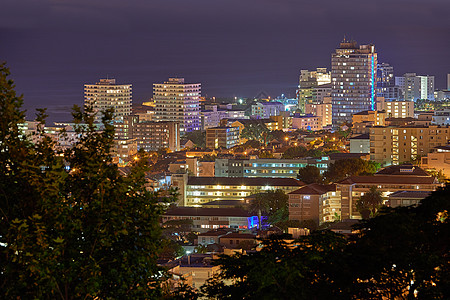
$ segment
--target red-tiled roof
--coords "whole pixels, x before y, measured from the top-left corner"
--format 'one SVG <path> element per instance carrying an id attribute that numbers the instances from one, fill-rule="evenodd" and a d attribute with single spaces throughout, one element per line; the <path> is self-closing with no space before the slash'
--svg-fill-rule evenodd
<path id="1" fill-rule="evenodd" d="M 336 185 L 334 184 L 327 185 L 323 185 L 312 183 L 314 184 L 309 184 L 308 186 L 302 187 L 299 189 L 289 193 L 290 194 L 294 194 L 313 195 L 321 195 L 326 193 L 330 191 L 336 191 Z"/>
<path id="2" fill-rule="evenodd" d="M 305 184 L 298 180 L 291 178 L 272 178 L 254 177 L 250 178 L 246 177 L 189 177 L 188 181 L 188 185 L 212 185 L 235 186 L 304 186 Z"/>
<path id="3" fill-rule="evenodd" d="M 345 184 L 366 183 L 371 184 L 369 183 L 376 184 L 431 184 L 438 183 L 434 177 L 415 176 L 407 175 L 408 176 L 400 175 L 378 175 L 376 176 L 355 176 L 349 177 L 337 183 L 340 184 Z"/>
<path id="4" fill-rule="evenodd" d="M 389 198 L 404 198 L 423 199 L 429 196 L 432 192 L 430 191 L 398 191 L 389 195 Z"/>
<path id="5" fill-rule="evenodd" d="M 252 234 L 238 233 L 230 233 L 221 237 L 220 238 L 220 239 L 229 238 L 240 239 L 238 238 L 245 239 L 256 239 L 256 236 Z"/>
<path id="6" fill-rule="evenodd" d="M 218 230 L 213 230 L 215 231 L 210 231 L 203 233 L 202 233 L 197 236 L 222 236 L 226 234 L 227 232 L 228 231 Z"/>
<path id="7" fill-rule="evenodd" d="M 414 166 L 411 164 L 403 164 L 401 165 L 395 165 L 389 166 L 379 171 L 375 174 L 376 176 L 381 175 L 398 175 L 417 176 L 425 176 L 429 177 L 431 176 L 422 169 L 420 167 Z"/>

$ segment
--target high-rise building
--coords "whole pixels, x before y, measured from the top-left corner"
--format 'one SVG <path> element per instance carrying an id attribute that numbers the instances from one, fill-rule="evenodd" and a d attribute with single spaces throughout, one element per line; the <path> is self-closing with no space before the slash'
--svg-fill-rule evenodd
<path id="1" fill-rule="evenodd" d="M 196 83 L 192 84 L 184 83 L 184 78 L 169 78 L 169 80 L 163 83 L 153 85 L 153 96 L 155 104 L 155 120 L 160 121 L 167 121 L 178 122 L 180 125 L 181 134 L 196 130 L 200 130 L 200 105 L 199 105 L 201 90 L 201 83 Z"/>
<path id="2" fill-rule="evenodd" d="M 434 83 L 434 76 L 419 76 L 415 73 L 405 73 L 404 75 L 399 77 L 395 77 L 395 81 L 398 86 L 402 89 L 404 95 L 404 99 L 408 101 L 415 101 L 419 99 L 423 99 L 434 100 L 435 98 L 434 94 L 435 90 Z"/>
<path id="3" fill-rule="evenodd" d="M 303 70 L 300 71 L 299 84 L 297 92 L 298 106 L 301 112 L 305 114 L 305 103 L 313 103 L 318 104 L 320 103 L 315 103 L 317 95 L 322 96 L 329 96 L 328 91 L 329 93 L 329 87 L 321 89 L 320 87 L 329 84 L 331 81 L 331 73 L 327 72 L 327 68 L 317 68 L 315 71 Z"/>
<path id="4" fill-rule="evenodd" d="M 351 122 L 353 113 L 370 110 L 375 110 L 377 75 L 377 55 L 374 45 L 360 45 L 359 47 L 355 41 L 348 41 L 344 40 L 332 55 L 332 68 L 331 72 L 332 84 L 332 99 L 333 121 L 333 125 L 339 125 L 345 122 Z"/>
<path id="5" fill-rule="evenodd" d="M 434 100 L 435 100 L 434 93 L 435 89 L 434 84 L 434 76 L 431 76 L 428 75 L 424 76 L 418 76 L 420 79 L 420 94 L 421 99 Z"/>
<path id="6" fill-rule="evenodd" d="M 387 63 L 381 63 L 377 65 L 377 86 L 379 87 L 383 87 L 394 86 L 395 82 L 394 73 L 394 67 Z"/>
<path id="7" fill-rule="evenodd" d="M 122 121 L 124 116 L 130 115 L 132 110 L 132 84 L 117 85 L 115 79 L 101 79 L 97 84 L 85 84 L 84 87 L 85 105 L 92 105 L 93 109 L 96 114 L 95 119 L 97 123 L 101 122 L 102 116 L 101 112 L 112 107 L 114 110 L 114 121 Z"/>
<path id="8" fill-rule="evenodd" d="M 377 97 L 382 97 L 389 101 L 403 99 L 402 91 L 399 86 L 395 86 L 394 68 L 390 64 L 386 63 L 381 63 L 377 65 Z"/>

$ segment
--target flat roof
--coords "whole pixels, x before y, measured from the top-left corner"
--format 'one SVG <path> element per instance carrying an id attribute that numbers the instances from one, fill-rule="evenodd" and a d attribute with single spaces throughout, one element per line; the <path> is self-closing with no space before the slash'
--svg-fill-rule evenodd
<path id="1" fill-rule="evenodd" d="M 168 216 L 217 216 L 240 217 L 247 217 L 252 216 L 248 212 L 241 208 L 234 208 L 230 207 L 226 208 L 217 208 L 195 207 L 171 207 L 166 211 L 165 215 Z"/>
<path id="2" fill-rule="evenodd" d="M 236 186 L 303 186 L 306 184 L 296 179 L 289 178 L 253 177 L 189 177 L 187 185 L 213 185 Z"/>

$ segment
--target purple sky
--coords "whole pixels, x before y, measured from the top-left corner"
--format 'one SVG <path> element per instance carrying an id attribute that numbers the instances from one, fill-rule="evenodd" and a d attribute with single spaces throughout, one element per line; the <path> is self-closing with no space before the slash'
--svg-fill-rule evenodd
<path id="1" fill-rule="evenodd" d="M 169 76 L 184 76 L 188 82 L 201 82 L 203 95 L 251 97 L 264 90 L 274 97 L 283 93 L 294 96 L 299 70 L 330 66 L 330 55 L 345 35 L 361 43 L 374 43 L 378 51 L 379 61 L 393 64 L 397 76 L 407 72 L 435 75 L 437 88 L 446 88 L 446 74 L 450 72 L 450 0 L 444 0 L 239 0 L 2 0 L 0 14 L 0 60 L 6 60 L 16 82 L 18 92 L 25 95 L 25 105 L 31 118 L 35 107 L 49 107 L 50 121 L 69 119 L 68 109 L 74 104 L 83 104 L 83 83 L 94 83 L 100 78 L 116 78 L 118 83 L 133 83 L 133 101 L 140 103 L 152 96 L 152 83 L 165 81 Z"/>

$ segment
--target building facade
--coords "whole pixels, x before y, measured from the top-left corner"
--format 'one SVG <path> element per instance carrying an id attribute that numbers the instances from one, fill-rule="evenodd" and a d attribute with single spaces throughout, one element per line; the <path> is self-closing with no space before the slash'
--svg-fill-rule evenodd
<path id="1" fill-rule="evenodd" d="M 215 127 L 206 129 L 206 148 L 212 149 L 223 148 L 228 149 L 233 147 L 239 145 L 240 139 L 239 127 Z"/>
<path id="2" fill-rule="evenodd" d="M 414 117 L 414 102 L 412 101 L 386 101 L 384 104 L 385 109 L 386 113 L 386 118 L 410 118 Z"/>
<path id="3" fill-rule="evenodd" d="M 124 117 L 123 121 L 114 123 L 116 131 L 115 136 L 115 140 L 122 140 L 133 139 L 136 141 L 138 149 L 143 149 L 147 151 L 156 151 L 162 148 L 167 148 L 173 151 L 180 151 L 180 128 L 179 124 L 175 122 L 161 121 L 162 122 L 148 121 L 140 122 L 139 116 L 130 115 L 132 116 Z"/>
<path id="4" fill-rule="evenodd" d="M 320 98 L 325 96 L 329 96 L 331 92 L 331 87 L 327 85 L 331 83 L 331 73 L 325 68 L 318 68 L 313 71 L 305 70 L 301 70 L 300 72 L 298 90 L 297 88 L 298 108 L 300 109 L 301 113 L 305 113 L 305 105 L 308 103 L 314 103 L 318 104 L 318 99 L 320 102 Z"/>
<path id="5" fill-rule="evenodd" d="M 180 199 L 184 206 L 194 206 L 198 207 L 206 203 L 222 200 L 233 200 L 244 205 L 244 200 L 246 197 L 256 193 L 264 192 L 268 190 L 282 189 L 286 194 L 304 185 L 302 182 L 291 178 L 247 178 L 243 177 L 237 178 L 215 177 L 189 177 L 185 185 L 185 199 Z"/>
<path id="6" fill-rule="evenodd" d="M 385 175 L 363 176 L 352 176 L 337 183 L 337 191 L 340 192 L 341 198 L 341 219 L 360 219 L 361 217 L 356 208 L 356 201 L 365 193 L 369 192 L 370 188 L 374 185 L 382 194 L 383 199 L 386 203 L 389 199 L 389 195 L 398 191 L 433 191 L 442 186 L 434 177 L 428 176 L 417 176 L 405 174 L 406 175 Z M 408 169 L 405 173 L 410 171 Z"/>
<path id="7" fill-rule="evenodd" d="M 314 131 L 321 130 L 323 129 L 322 124 L 322 118 L 318 116 L 310 115 L 295 115 L 292 119 L 292 128 L 294 129 L 309 130 Z"/>
<path id="8" fill-rule="evenodd" d="M 272 116 L 276 116 L 280 115 L 280 112 L 284 111 L 284 104 L 280 102 L 260 102 L 253 105 L 252 104 L 251 111 L 251 115 L 262 119 L 266 119 Z"/>
<path id="9" fill-rule="evenodd" d="M 324 157 L 320 158 L 285 159 L 276 159 L 272 158 L 268 159 L 259 158 L 243 159 L 216 159 L 215 164 L 215 177 L 259 177 L 282 178 L 297 178 L 299 169 L 308 166 L 314 166 L 318 168 L 322 174 L 324 172 L 328 169 L 328 166 L 331 162 L 328 157 Z"/>
<path id="10" fill-rule="evenodd" d="M 332 108 L 331 97 L 324 97 L 321 102 L 306 103 L 305 106 L 305 112 L 307 115 L 310 114 L 315 116 L 320 117 L 321 123 L 321 127 L 325 127 L 331 125 L 332 125 Z"/>
<path id="11" fill-rule="evenodd" d="M 188 132 L 196 130 L 200 130 L 200 106 L 199 104 L 201 92 L 201 83 L 189 84 L 184 82 L 184 78 L 169 78 L 169 80 L 161 84 L 153 84 L 153 96 L 155 104 L 155 120 L 160 121 L 165 121 L 176 122 L 180 124 L 180 132 L 182 135 Z"/>
<path id="12" fill-rule="evenodd" d="M 350 153 L 370 153 L 370 138 L 369 134 L 363 134 L 350 138 Z"/>
<path id="13" fill-rule="evenodd" d="M 450 137 L 450 128 L 437 126 L 407 126 L 395 127 L 391 126 L 387 127 L 372 127 L 370 130 L 370 159 L 384 165 L 396 165 L 405 162 L 416 160 L 419 156 L 423 156 L 431 152 L 434 147 L 439 146 L 446 145 Z"/>
<path id="14" fill-rule="evenodd" d="M 248 219 L 250 215 L 248 212 L 241 208 L 211 208 L 189 207 L 174 207 L 168 209 L 165 214 L 161 218 L 161 223 L 163 224 L 168 221 L 175 220 L 192 220 L 192 225 L 189 231 L 206 232 L 212 229 L 225 228 L 238 229 L 242 230 L 245 229 L 249 229 L 249 224 Z"/>
<path id="15" fill-rule="evenodd" d="M 333 221 L 340 218 L 340 200 L 337 196 L 336 185 L 332 184 L 332 185 L 310 184 L 288 194 L 289 198 L 288 200 L 289 210 L 289 220 L 294 220 L 301 221 L 312 220 L 317 224 L 329 221 Z"/>
<path id="16" fill-rule="evenodd" d="M 95 116 L 95 122 L 100 123 L 103 115 L 102 112 L 110 108 L 114 108 L 114 121 L 122 121 L 124 117 L 130 115 L 132 111 L 132 84 L 125 84 L 121 85 L 117 84 L 115 79 L 101 79 L 97 84 L 84 84 L 84 95 L 85 105 L 92 106 Z"/>
<path id="17" fill-rule="evenodd" d="M 377 55 L 374 45 L 362 45 L 358 46 L 354 40 L 349 42 L 344 40 L 332 55 L 331 59 L 332 67 L 331 75 L 332 81 L 332 93 L 333 125 L 337 126 L 345 122 L 351 122 L 352 115 L 362 111 L 375 110 L 377 75 Z"/>
<path id="18" fill-rule="evenodd" d="M 434 80 L 434 76 L 419 76 L 415 73 L 405 73 L 404 75 L 399 77 L 395 77 L 396 85 L 400 87 L 402 91 L 404 96 L 404 100 L 411 101 L 415 101 L 421 99 L 434 100 L 435 98 L 434 93 L 435 89 Z"/>

